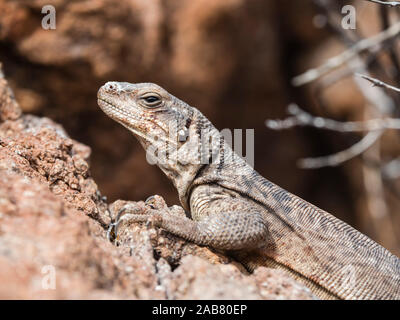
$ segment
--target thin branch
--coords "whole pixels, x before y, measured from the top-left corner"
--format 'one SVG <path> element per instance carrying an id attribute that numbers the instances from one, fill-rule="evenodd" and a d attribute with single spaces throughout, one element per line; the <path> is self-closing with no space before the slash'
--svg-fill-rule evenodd
<path id="1" fill-rule="evenodd" d="M 372 77 L 367 76 L 362 74 L 356 73 L 356 75 L 369 81 L 375 86 L 389 89 L 394 91 L 400 93 L 400 89 L 394 86 L 388 84 L 382 81 Z"/>
<path id="2" fill-rule="evenodd" d="M 389 75 L 396 80 L 397 85 L 399 85 L 400 83 L 400 66 L 397 52 L 394 47 L 395 46 L 391 46 L 385 49 L 387 50 L 389 56 L 392 63 L 393 68 L 389 69 Z M 389 14 L 390 10 L 388 6 L 380 6 L 379 10 L 380 14 L 382 30 L 384 30 L 390 27 L 391 23 L 390 22 Z M 400 102 L 400 97 L 396 97 L 396 100 Z"/>
<path id="3" fill-rule="evenodd" d="M 298 161 L 299 167 L 306 169 L 313 169 L 320 168 L 328 166 L 337 166 L 361 154 L 375 143 L 381 136 L 381 131 L 373 131 L 364 136 L 361 140 L 347 149 L 331 155 L 327 156 L 311 158 L 305 158 Z"/>
<path id="4" fill-rule="evenodd" d="M 365 135 L 359 142 L 344 150 L 337 153 L 321 157 L 303 159 L 298 162 L 298 166 L 307 169 L 313 169 L 328 166 L 337 166 L 365 152 L 380 139 L 384 131 L 380 130 L 381 131 L 372 131 Z M 385 115 L 390 114 L 393 109 L 393 100 L 381 90 L 371 90 L 366 87 L 362 81 L 358 81 L 357 77 L 354 77 L 357 85 L 364 96 L 380 115 Z M 354 72 L 357 70 L 362 70 L 363 74 L 368 72 L 361 58 L 358 55 L 346 63 L 349 68 Z"/>
<path id="5" fill-rule="evenodd" d="M 358 121 L 342 122 L 326 118 L 313 116 L 300 108 L 297 104 L 290 104 L 287 111 L 292 116 L 282 120 L 266 120 L 265 124 L 269 129 L 280 130 L 288 129 L 297 126 L 307 126 L 340 132 L 352 132 L 379 131 L 387 129 L 391 129 L 400 130 L 400 119 L 394 118 L 373 119 L 362 121 Z"/>
<path id="6" fill-rule="evenodd" d="M 378 4 L 390 6 L 388 7 L 395 7 L 400 6 L 400 2 L 398 1 L 388 1 L 372 0 L 366 0 L 366 1 Z"/>
<path id="7" fill-rule="evenodd" d="M 400 33 L 400 22 L 397 22 L 387 29 L 376 35 L 362 40 L 340 54 L 325 61 L 327 62 L 316 68 L 311 69 L 302 74 L 293 78 L 291 83 L 295 86 L 300 86 L 306 84 L 315 80 L 319 78 L 329 72 L 341 66 L 355 57 L 362 52 L 366 50 L 370 50 L 386 41 L 399 35 Z"/>
<path id="8" fill-rule="evenodd" d="M 296 126 L 309 126 L 341 132 L 350 132 L 369 131 L 361 140 L 347 149 L 331 155 L 321 157 L 301 159 L 298 163 L 301 168 L 312 169 L 328 166 L 336 166 L 359 155 L 365 151 L 370 147 L 381 137 L 383 130 L 388 129 L 400 129 L 400 119 L 393 119 L 389 118 L 383 119 L 373 119 L 360 122 L 341 122 L 330 119 L 319 117 L 315 117 L 303 110 L 295 104 L 288 105 L 288 113 L 293 116 L 283 120 L 267 120 L 265 124 L 270 129 L 278 130 L 287 129 Z"/>

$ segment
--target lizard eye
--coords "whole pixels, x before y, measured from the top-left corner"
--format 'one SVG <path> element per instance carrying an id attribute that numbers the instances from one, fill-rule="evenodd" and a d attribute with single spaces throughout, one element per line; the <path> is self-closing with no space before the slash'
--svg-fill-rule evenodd
<path id="1" fill-rule="evenodd" d="M 155 94 L 149 94 L 141 97 L 142 102 L 143 100 L 144 105 L 151 108 L 158 107 L 161 103 L 162 102 L 161 97 Z"/>

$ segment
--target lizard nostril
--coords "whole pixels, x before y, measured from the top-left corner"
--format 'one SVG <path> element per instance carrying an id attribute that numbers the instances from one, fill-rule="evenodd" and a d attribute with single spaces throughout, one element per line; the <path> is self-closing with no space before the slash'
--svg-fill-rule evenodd
<path id="1" fill-rule="evenodd" d="M 111 83 L 109 82 L 104 85 L 105 90 L 110 91 L 115 91 L 117 89 L 117 85 L 115 83 Z"/>

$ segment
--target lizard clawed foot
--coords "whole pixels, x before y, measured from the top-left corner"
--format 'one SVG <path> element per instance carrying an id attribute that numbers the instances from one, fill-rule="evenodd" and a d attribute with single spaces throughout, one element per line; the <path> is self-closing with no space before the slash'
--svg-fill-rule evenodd
<path id="1" fill-rule="evenodd" d="M 145 222 L 147 226 L 154 227 L 160 227 L 162 224 L 162 213 L 159 211 L 165 211 L 162 209 L 154 209 L 153 210 L 154 206 L 148 207 L 143 205 L 143 201 L 138 203 L 129 203 L 122 207 L 118 212 L 114 220 L 114 222 L 110 223 L 107 233 L 107 238 L 112 242 L 118 238 L 118 228 L 121 222 L 125 221 L 130 222 Z M 164 201 L 161 197 L 157 196 L 153 196 L 151 200 L 156 202 L 154 202 L 157 207 L 164 206 L 168 209 Z M 157 197 L 161 198 L 162 202 L 156 198 Z"/>
<path id="2" fill-rule="evenodd" d="M 173 205 L 169 208 L 165 201 L 161 196 L 157 195 L 154 195 L 149 197 L 145 200 L 145 205 L 150 207 L 151 209 L 163 211 L 168 212 L 172 214 L 178 215 L 187 216 L 184 209 L 180 206 L 176 205 Z"/>
<path id="3" fill-rule="evenodd" d="M 112 242 L 118 237 L 118 226 L 121 222 L 125 220 L 130 220 L 128 219 L 127 219 L 131 212 L 135 215 L 141 215 L 145 214 L 146 208 L 143 206 L 139 206 L 135 203 L 130 203 L 126 204 L 120 209 L 115 217 L 114 222 L 110 223 L 107 232 L 107 239 Z"/>

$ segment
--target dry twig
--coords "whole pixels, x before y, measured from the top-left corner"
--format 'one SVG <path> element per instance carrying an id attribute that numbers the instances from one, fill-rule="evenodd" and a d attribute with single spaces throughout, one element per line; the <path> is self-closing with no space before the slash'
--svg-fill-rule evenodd
<path id="1" fill-rule="evenodd" d="M 372 0 L 366 0 L 366 1 L 382 5 L 386 5 L 390 7 L 395 7 L 400 6 L 400 2 L 398 1 L 388 1 Z"/>
<path id="2" fill-rule="evenodd" d="M 372 77 L 365 75 L 357 73 L 356 74 L 356 75 L 369 81 L 375 86 L 389 89 L 394 91 L 400 93 L 400 89 L 394 86 L 388 84 L 382 81 Z"/>
<path id="3" fill-rule="evenodd" d="M 362 40 L 358 42 L 347 50 L 344 51 L 340 54 L 327 60 L 326 62 L 317 68 L 311 69 L 302 74 L 293 78 L 291 83 L 295 86 L 300 86 L 306 84 L 315 80 L 319 78 L 329 72 L 343 65 L 347 62 L 356 57 L 362 52 L 366 50 L 376 50 L 380 49 L 380 45 L 384 42 L 397 36 L 400 34 L 400 22 L 397 22 L 387 29 L 381 32 L 376 35 Z"/>
<path id="4" fill-rule="evenodd" d="M 400 119 L 392 118 L 373 119 L 362 121 L 356 121 L 342 122 L 326 118 L 313 116 L 300 108 L 297 104 L 290 104 L 288 107 L 288 113 L 292 116 L 282 120 L 267 120 L 265 123 L 268 128 L 275 130 L 279 130 L 288 129 L 297 126 L 311 126 L 317 128 L 341 132 L 354 132 L 377 131 L 388 129 L 400 130 Z"/>

